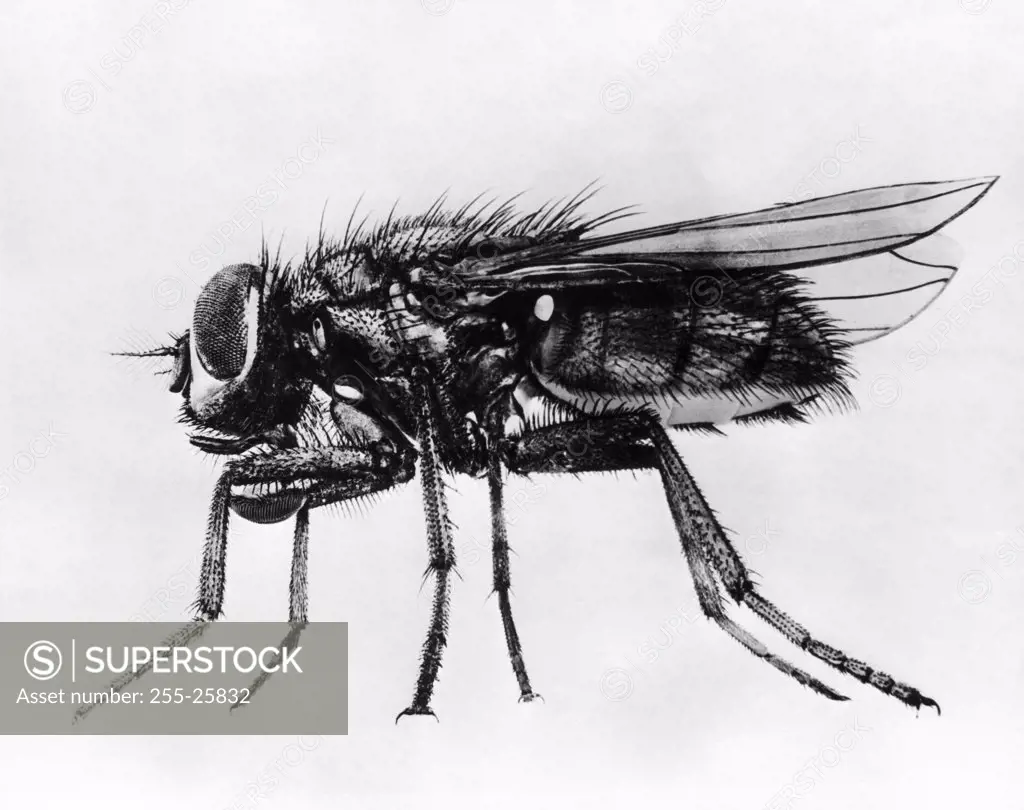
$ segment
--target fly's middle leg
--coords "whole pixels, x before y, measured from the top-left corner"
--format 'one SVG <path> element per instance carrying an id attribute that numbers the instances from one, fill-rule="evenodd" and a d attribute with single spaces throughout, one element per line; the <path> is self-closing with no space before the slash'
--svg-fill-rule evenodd
<path id="1" fill-rule="evenodd" d="M 493 407 L 487 414 L 488 440 L 488 465 L 487 469 L 492 527 L 492 547 L 493 589 L 496 594 L 509 657 L 520 691 L 520 702 L 529 702 L 542 697 L 533 690 L 526 667 L 521 642 L 512 613 L 510 595 L 511 588 L 510 553 L 504 507 L 502 471 L 502 459 L 511 471 L 522 474 L 537 472 L 559 472 L 568 471 L 560 455 L 564 451 L 566 437 L 560 432 L 556 432 L 554 469 L 532 453 L 536 450 L 534 439 L 544 431 L 510 439 L 503 438 L 504 419 L 514 410 L 509 402 L 510 407 Z M 568 443 L 580 446 L 590 438 L 577 433 Z M 644 460 L 634 454 L 631 460 L 638 466 L 644 466 Z M 588 455 L 591 462 L 598 461 L 598 453 Z"/>
<path id="2" fill-rule="evenodd" d="M 487 475 L 489 484 L 492 536 L 493 589 L 496 594 L 510 661 L 520 689 L 520 701 L 529 702 L 542 697 L 532 689 L 523 656 L 522 646 L 511 610 L 510 593 L 511 587 L 509 549 L 503 499 L 503 485 L 500 461 L 495 454 L 489 458 Z"/>
<path id="3" fill-rule="evenodd" d="M 429 627 L 421 652 L 420 668 L 411 705 L 398 714 L 396 722 L 405 715 L 428 715 L 437 717 L 429 705 L 438 676 L 449 627 L 449 609 L 451 590 L 451 576 L 455 568 L 455 551 L 442 474 L 443 465 L 439 440 L 439 418 L 428 371 L 421 367 L 414 371 L 418 434 L 421 446 L 419 467 L 427 529 L 429 558 L 425 579 L 432 574 L 436 579 Z"/>

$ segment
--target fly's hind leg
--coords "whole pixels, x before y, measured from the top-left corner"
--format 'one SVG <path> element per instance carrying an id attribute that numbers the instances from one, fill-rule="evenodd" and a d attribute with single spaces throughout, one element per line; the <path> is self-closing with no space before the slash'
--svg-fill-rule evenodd
<path id="1" fill-rule="evenodd" d="M 871 667 L 862 661 L 849 657 L 843 652 L 816 639 L 800 624 L 758 593 L 741 558 L 729 540 L 663 429 L 658 425 L 652 435 L 659 454 L 665 458 L 682 500 L 685 504 L 705 555 L 709 558 L 731 597 L 738 603 L 747 605 L 755 614 L 797 646 L 839 671 L 854 677 L 916 709 L 926 705 L 940 710 L 938 704 L 915 688 Z"/>
<path id="2" fill-rule="evenodd" d="M 718 586 L 701 541 L 706 529 L 707 516 L 695 508 L 691 493 L 680 481 L 680 471 L 685 468 L 657 420 L 646 414 L 630 413 L 575 422 L 562 423 L 530 431 L 515 441 L 506 441 L 503 445 L 503 458 L 511 471 L 526 474 L 533 472 L 568 473 L 646 469 L 657 469 L 660 473 L 671 512 L 703 612 L 750 652 L 819 694 L 833 700 L 848 699 L 814 677 L 772 653 L 757 639 L 727 616 Z M 668 453 L 659 438 L 663 436 L 672 452 Z"/>

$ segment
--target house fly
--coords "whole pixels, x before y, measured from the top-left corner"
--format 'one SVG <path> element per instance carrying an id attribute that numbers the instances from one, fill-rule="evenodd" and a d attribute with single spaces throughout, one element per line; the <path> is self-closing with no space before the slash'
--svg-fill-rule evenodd
<path id="1" fill-rule="evenodd" d="M 753 211 L 625 231 L 608 227 L 632 213 L 624 208 L 591 218 L 580 213 L 594 189 L 523 214 L 509 202 L 474 202 L 450 211 L 443 196 L 421 216 L 395 217 L 375 226 L 349 224 L 341 238 L 319 237 L 300 259 L 287 264 L 264 249 L 257 263 L 226 266 L 199 293 L 190 328 L 168 345 L 142 355 L 172 358 L 170 390 L 183 398 L 182 419 L 193 428 L 192 444 L 225 460 L 212 499 L 193 623 L 178 641 L 187 642 L 223 613 L 229 515 L 262 524 L 295 519 L 289 617 L 295 634 L 307 623 L 307 560 L 310 510 L 391 489 L 418 476 L 423 499 L 432 605 L 412 700 L 399 716 L 432 714 L 431 701 L 448 638 L 449 602 L 456 562 L 444 480 L 456 474 L 487 478 L 492 520 L 493 588 L 521 701 L 537 699 L 511 609 L 509 547 L 503 508 L 504 476 L 634 470 L 657 470 L 703 613 L 754 655 L 829 700 L 848 698 L 776 654 L 727 616 L 723 592 L 813 657 L 915 708 L 939 705 L 913 687 L 821 641 L 761 594 L 669 436 L 674 429 L 717 431 L 725 423 L 803 422 L 816 412 L 850 406 L 850 354 L 854 346 L 885 336 L 914 318 L 948 285 L 956 270 L 940 228 L 979 201 L 995 182 L 994 178 L 875 187 Z"/>

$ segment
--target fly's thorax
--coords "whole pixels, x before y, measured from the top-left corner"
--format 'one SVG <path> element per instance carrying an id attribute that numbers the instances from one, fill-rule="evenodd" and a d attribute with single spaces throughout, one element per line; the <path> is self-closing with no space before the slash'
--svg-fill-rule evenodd
<path id="1" fill-rule="evenodd" d="M 422 298 L 410 286 L 396 281 L 389 287 L 384 316 L 387 326 L 388 345 L 397 357 L 403 358 L 412 363 L 424 363 L 429 366 L 438 364 L 449 354 L 450 345 L 444 322 L 439 319 L 442 314 L 439 306 L 434 305 L 433 299 Z"/>
<path id="2" fill-rule="evenodd" d="M 456 422 L 468 413 L 481 417 L 493 398 L 510 389 L 522 370 L 518 368 L 518 334 L 507 322 L 501 310 L 491 306 L 497 297 L 468 291 L 454 279 L 441 273 L 415 269 L 400 281 L 393 283 L 388 290 L 387 321 L 393 343 L 406 368 L 421 366 L 428 369 L 446 400 L 442 408 L 453 411 L 446 417 Z"/>
<path id="3" fill-rule="evenodd" d="M 322 361 L 328 376 L 344 372 L 351 365 L 361 366 L 364 372 L 374 376 L 388 373 L 401 359 L 401 347 L 395 339 L 389 326 L 386 308 L 372 303 L 359 304 L 344 304 L 325 308 L 323 326 L 325 331 L 324 346 L 318 347 L 323 356 Z"/>
<path id="4" fill-rule="evenodd" d="M 328 302 L 306 312 L 293 313 L 289 328 L 293 350 L 293 372 L 315 384 L 314 393 L 325 395 L 327 402 L 326 410 L 340 435 L 348 440 L 370 444 L 386 439 L 398 446 L 412 431 L 412 415 L 407 406 L 408 397 L 401 383 L 407 361 L 389 326 L 386 306 L 378 294 L 353 300 Z"/>

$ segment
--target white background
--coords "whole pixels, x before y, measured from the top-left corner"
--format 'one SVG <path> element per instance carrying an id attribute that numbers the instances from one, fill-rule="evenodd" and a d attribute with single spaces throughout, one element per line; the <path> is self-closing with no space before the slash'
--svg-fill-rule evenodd
<path id="1" fill-rule="evenodd" d="M 190 449 L 163 378 L 108 356 L 131 340 L 186 328 L 198 286 L 220 265 L 255 258 L 263 232 L 292 256 L 314 235 L 326 201 L 326 226 L 339 230 L 359 195 L 382 215 L 397 197 L 413 213 L 449 186 L 458 202 L 486 188 L 540 202 L 601 178 L 606 186 L 593 210 L 640 202 L 646 224 L 763 207 L 809 187 L 817 195 L 882 184 L 1000 174 L 1003 178 L 982 202 L 947 229 L 967 253 L 959 276 L 930 311 L 904 330 L 857 352 L 859 412 L 800 427 L 731 428 L 729 438 L 681 437 L 678 445 L 770 596 L 824 639 L 921 688 L 945 710 L 916 713 L 790 648 L 743 609 L 732 613 L 775 649 L 849 694 L 850 703 L 829 703 L 786 679 L 695 615 L 696 601 L 655 476 L 550 480 L 512 515 L 514 605 L 531 676 L 547 703 L 519 706 L 490 584 L 486 490 L 480 482 L 458 481 L 452 501 L 464 578 L 455 585 L 450 643 L 433 705 L 441 720 L 392 721 L 410 699 L 431 589 L 419 591 L 426 555 L 418 486 L 407 486 L 353 517 L 313 515 L 311 617 L 351 622 L 351 734 L 322 740 L 293 766 L 279 763 L 292 738 L 4 738 L 0 748 L 0 795 L 9 807 L 145 808 L 487 806 L 578 806 L 765 807 L 801 774 L 799 807 L 1017 806 L 1022 732 L 1024 565 L 1021 386 L 1024 233 L 1020 6 L 1008 0 L 830 3 L 652 0 L 642 3 L 443 0 L 361 3 L 194 2 L 170 14 L 159 33 L 138 34 L 163 6 L 137 0 L 96 4 L 6 2 L 2 14 L 2 379 L 0 465 L 8 470 L 51 429 L 61 435 L 25 472 L 0 474 L 0 617 L 4 620 L 180 620 L 187 615 L 216 467 Z M 286 616 L 291 527 L 235 524 L 230 541 L 227 618 L 278 621 Z M 217 249 L 213 236 L 267 182 L 278 197 L 202 271 L 194 260 Z M 247 785 L 274 769 L 275 786 L 247 799 Z M 153 607 L 184 576 L 190 594 Z M 984 305 L 961 302 L 980 281 L 989 292 Z M 659 638 L 665 647 L 653 663 L 638 648 Z M 930 355 L 924 369 L 906 361 L 914 346 Z"/>

